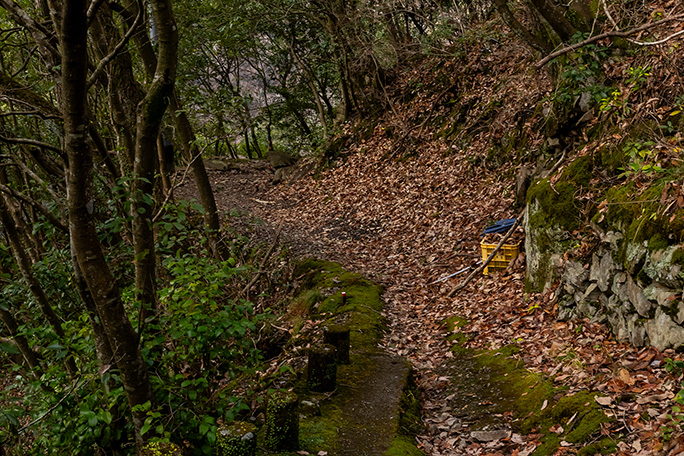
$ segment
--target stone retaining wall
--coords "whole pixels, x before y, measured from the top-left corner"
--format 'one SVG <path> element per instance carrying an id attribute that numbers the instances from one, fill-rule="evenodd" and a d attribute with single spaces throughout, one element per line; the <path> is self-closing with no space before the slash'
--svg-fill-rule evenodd
<path id="1" fill-rule="evenodd" d="M 611 231 L 602 234 L 598 228 L 594 228 L 600 241 L 591 258 L 581 262 L 573 260 L 562 261 L 561 251 L 541 250 L 535 247 L 539 237 L 549 235 L 526 223 L 526 245 L 528 249 L 528 283 L 538 287 L 548 287 L 555 280 L 560 278 L 561 295 L 559 302 L 558 319 L 565 320 L 586 317 L 610 326 L 618 339 L 629 342 L 636 346 L 653 346 L 659 349 L 684 347 L 684 303 L 681 298 L 684 285 L 684 273 L 681 265 L 682 245 L 675 245 L 649 252 L 648 243 L 636 244 L 623 240 L 623 233 Z M 528 204 L 528 213 L 539 209 L 533 205 Z"/>

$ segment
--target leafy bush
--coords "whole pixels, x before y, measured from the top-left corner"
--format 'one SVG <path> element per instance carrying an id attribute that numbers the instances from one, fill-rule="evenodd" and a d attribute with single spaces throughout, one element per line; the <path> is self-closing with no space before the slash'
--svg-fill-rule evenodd
<path id="1" fill-rule="evenodd" d="M 155 226 L 159 271 L 157 309 L 143 322 L 135 322 L 139 307 L 133 300 L 134 290 L 130 287 L 121 290 L 133 323 L 141 329 L 141 348 L 148 367 L 155 400 L 139 406 L 148 414 L 143 430 L 145 436 L 182 442 L 197 454 L 211 454 L 219 419 L 230 420 L 249 409 L 235 390 L 239 381 L 261 361 L 261 353 L 256 347 L 257 330 L 269 314 L 256 312 L 252 302 L 232 298 L 246 268 L 236 266 L 236 260 L 218 261 L 206 254 L 207 237 L 197 207 L 189 203 L 168 205 L 158 216 Z M 60 314 L 67 317 L 63 325 L 67 338 L 59 343 L 32 303 L 26 285 L 20 281 L 7 281 L 0 291 L 0 307 L 11 311 L 20 322 L 19 333 L 29 340 L 42 359 L 42 373 L 32 373 L 22 366 L 9 364 L 3 370 L 7 374 L 0 397 L 0 443 L 7 455 L 58 454 L 88 455 L 106 453 L 133 454 L 131 416 L 119 374 L 114 365 L 99 365 L 95 350 L 95 339 L 90 322 L 75 291 L 68 250 L 55 244 L 33 268 Z M 125 243 L 116 241 L 114 226 L 125 226 L 112 222 L 101 227 L 112 241 L 108 254 L 122 266 L 116 270 L 122 283 L 130 283 L 132 253 Z M 66 373 L 62 361 L 65 356 L 74 356 L 81 374 L 72 380 Z M 0 349 L 7 356 L 17 355 L 17 347 L 6 342 Z M 8 261 L 2 269 L 10 269 L 14 266 Z"/>

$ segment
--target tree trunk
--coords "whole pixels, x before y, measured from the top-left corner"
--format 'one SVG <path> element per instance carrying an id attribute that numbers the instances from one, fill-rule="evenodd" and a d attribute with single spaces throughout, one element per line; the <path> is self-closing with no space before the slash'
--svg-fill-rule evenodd
<path id="1" fill-rule="evenodd" d="M 3 196 L 0 199 L 0 220 L 4 228 L 18 267 L 31 292 L 42 314 L 54 331 L 61 343 L 65 345 L 67 344 L 65 333 L 61 325 L 61 321 L 50 304 L 49 300 L 42 287 L 34 275 L 31 267 L 31 263 L 19 239 L 19 235 L 9 212 Z M 65 359 L 65 366 L 69 375 L 72 379 L 76 377 L 78 373 L 73 357 L 69 354 Z"/>
<path id="2" fill-rule="evenodd" d="M 181 142 L 181 150 L 185 159 L 189 163 L 200 197 L 200 202 L 204 209 L 205 224 L 214 237 L 214 241 L 210 239 L 210 248 L 214 256 L 221 256 L 217 241 L 220 228 L 218 212 L 212 188 L 205 168 L 196 145 L 196 138 L 192 127 L 185 112 L 182 108 L 180 100 L 177 94 L 174 90 L 169 99 L 169 110 Z M 138 33 L 134 37 L 144 65 L 149 76 L 152 77 L 157 66 L 157 58 L 150 42 L 145 33 Z M 125 19 L 127 23 L 132 24 L 135 14 L 128 11 Z M 130 9 L 138 8 L 135 4 L 130 2 L 125 5 Z"/>
<path id="3" fill-rule="evenodd" d="M 553 47 L 552 45 L 529 32 L 517 19 L 509 8 L 507 0 L 494 0 L 497 10 L 508 27 L 529 45 L 540 52 L 546 54 L 552 51 Z"/>
<path id="4" fill-rule="evenodd" d="M 531 0 L 532 3 L 541 15 L 558 35 L 562 41 L 568 41 L 577 31 L 565 17 L 565 11 L 551 0 Z"/>
<path id="5" fill-rule="evenodd" d="M 154 177 L 156 169 L 157 139 L 169 100 L 173 94 L 177 61 L 177 46 L 178 38 L 170 0 L 158 0 L 152 2 L 152 12 L 158 31 L 158 56 L 154 76 L 145 96 L 138 106 L 136 119 L 137 123 L 134 171 L 135 178 L 132 187 L 132 230 L 134 242 L 136 274 L 136 293 L 142 309 L 140 319 L 143 324 L 149 312 L 156 308 L 156 293 L 155 280 L 156 258 L 152 217 L 154 208 L 152 196 L 154 192 Z"/>
<path id="6" fill-rule="evenodd" d="M 114 278 L 105 259 L 97 234 L 94 220 L 93 175 L 93 155 L 89 149 L 86 135 L 88 120 L 87 113 L 86 78 L 88 70 L 86 0 L 69 0 L 63 4 L 63 22 L 60 35 L 62 54 L 62 98 L 64 118 L 65 142 L 64 146 L 68 159 L 67 183 L 68 191 L 69 224 L 73 251 L 96 306 L 105 333 L 113 351 L 132 413 L 137 446 L 142 447 L 143 437 L 140 432 L 146 417 L 145 404 L 153 400 L 147 369 L 142 357 L 137 336 L 127 316 Z M 153 10 L 158 10 L 156 1 Z"/>

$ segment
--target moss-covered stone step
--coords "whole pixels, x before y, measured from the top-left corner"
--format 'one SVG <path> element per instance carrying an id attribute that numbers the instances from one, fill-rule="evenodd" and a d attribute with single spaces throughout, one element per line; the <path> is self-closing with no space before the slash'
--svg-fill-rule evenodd
<path id="1" fill-rule="evenodd" d="M 295 389 L 303 401 L 319 404 L 315 413 L 306 412 L 306 407 L 300 408 L 300 450 L 313 454 L 321 452 L 338 456 L 420 456 L 424 454 L 416 447 L 414 436 L 418 430 L 420 410 L 419 396 L 412 380 L 410 363 L 406 359 L 388 354 L 378 347 L 386 326 L 382 310 L 382 287 L 357 274 L 346 271 L 337 263 L 311 259 L 300 262 L 294 274 L 299 286 L 290 306 L 298 311 L 293 314 L 296 319 L 306 309 L 304 318 L 321 320 L 321 336 L 332 329 L 342 327 L 349 338 L 349 364 L 339 364 L 337 372 L 337 386 L 334 392 L 315 393 L 303 380 Z"/>

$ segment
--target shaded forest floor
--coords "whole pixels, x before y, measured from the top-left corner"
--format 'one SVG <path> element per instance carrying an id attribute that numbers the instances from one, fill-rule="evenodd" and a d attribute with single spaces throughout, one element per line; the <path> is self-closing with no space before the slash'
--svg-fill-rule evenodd
<path id="1" fill-rule="evenodd" d="M 505 150 L 503 138 L 517 131 L 528 150 L 539 149 L 544 142 L 539 114 L 531 114 L 553 90 L 546 76 L 527 71 L 531 58 L 522 44 L 498 35 L 497 43 L 478 40 L 463 44 L 466 62 L 427 62 L 401 76 L 388 96 L 400 101 L 380 123 L 367 125 L 362 135 L 350 127 L 339 135 L 349 139 L 341 155 L 320 176 L 304 178 L 291 185 L 272 186 L 272 173 L 261 163 L 241 163 L 233 169 L 209 172 L 219 205 L 227 224 L 260 240 L 272 239 L 281 226 L 281 240 L 295 257 L 310 256 L 334 261 L 383 285 L 389 329 L 382 346 L 388 351 L 409 358 L 417 372 L 417 383 L 423 392 L 425 432 L 417 437 L 419 445 L 428 455 L 529 455 L 540 446 L 540 434 L 517 435 L 514 416 L 507 412 L 498 418 L 514 431 L 509 437 L 485 442 L 474 439 L 466 410 L 454 410 L 452 381 L 459 369 L 446 369 L 453 357 L 445 332 L 444 320 L 456 316 L 468 321 L 462 330 L 470 348 L 493 350 L 515 343 L 521 349 L 517 355 L 527 369 L 547 375 L 566 397 L 587 390 L 603 394 L 600 405 L 613 422 L 603 425 L 600 437 L 616 439 L 618 455 L 675 455 L 684 451 L 684 440 L 679 425 L 668 416 L 681 385 L 681 372 L 667 373 L 667 358 L 682 359 L 672 350 L 661 352 L 651 348 L 638 349 L 615 340 L 605 326 L 586 321 L 557 322 L 557 291 L 552 289 L 543 294 L 524 293 L 524 260 L 505 272 L 477 277 L 451 298 L 447 295 L 468 273 L 434 284 L 439 279 L 474 264 L 480 257 L 480 235 L 485 227 L 498 220 L 517 216 L 520 210 L 514 206 L 515 168 L 491 150 Z M 556 454 L 577 454 L 581 447 L 564 442 Z M 459 127 L 445 132 L 439 124 L 452 122 Z M 189 185 L 178 192 L 181 196 L 193 193 Z M 466 107 L 454 114 L 455 105 Z"/>
<path id="2" fill-rule="evenodd" d="M 431 153 L 403 162 L 384 160 L 382 148 L 367 152 L 353 151 L 341 167 L 331 169 L 317 179 L 306 179 L 293 186 L 271 186 L 272 173 L 260 164 L 241 163 L 239 169 L 209 172 L 219 205 L 229 224 L 238 231 L 262 240 L 272 239 L 282 223 L 281 239 L 294 257 L 311 256 L 340 262 L 345 268 L 363 274 L 386 287 L 385 299 L 389 330 L 382 344 L 387 351 L 409 358 L 417 372 L 418 384 L 424 393 L 425 434 L 418 436 L 419 444 L 428 455 L 530 454 L 539 444 L 539 434 L 517 435 L 487 443 L 474 440 L 467 414 L 452 409 L 451 377 L 459 372 L 445 368 L 453 357 L 442 321 L 455 315 L 467 319 L 468 346 L 482 349 L 496 349 L 515 342 L 523 350 L 518 354 L 528 369 L 553 376 L 555 386 L 567 386 L 566 396 L 582 390 L 598 391 L 612 398 L 604 411 L 618 420 L 604 429 L 605 435 L 621 439 L 622 454 L 678 454 L 681 448 L 677 436 L 663 443 L 658 429 L 666 422 L 677 387 L 676 379 L 665 372 L 663 358 L 677 355 L 636 348 L 615 341 L 603 326 L 584 321 L 556 322 L 555 294 L 531 295 L 523 292 L 524 267 L 521 261 L 511 270 L 493 275 L 477 277 L 451 299 L 446 295 L 466 274 L 430 286 L 435 280 L 473 264 L 479 256 L 480 232 L 491 222 L 516 215 L 510 198 L 513 182 L 494 178 L 492 174 L 471 164 L 465 156 L 447 155 L 438 147 Z M 559 454 L 575 454 L 578 447 L 562 447 Z M 516 417 L 505 413 L 500 422 L 509 422 Z M 190 186 L 180 190 L 180 195 L 191 193 Z"/>

